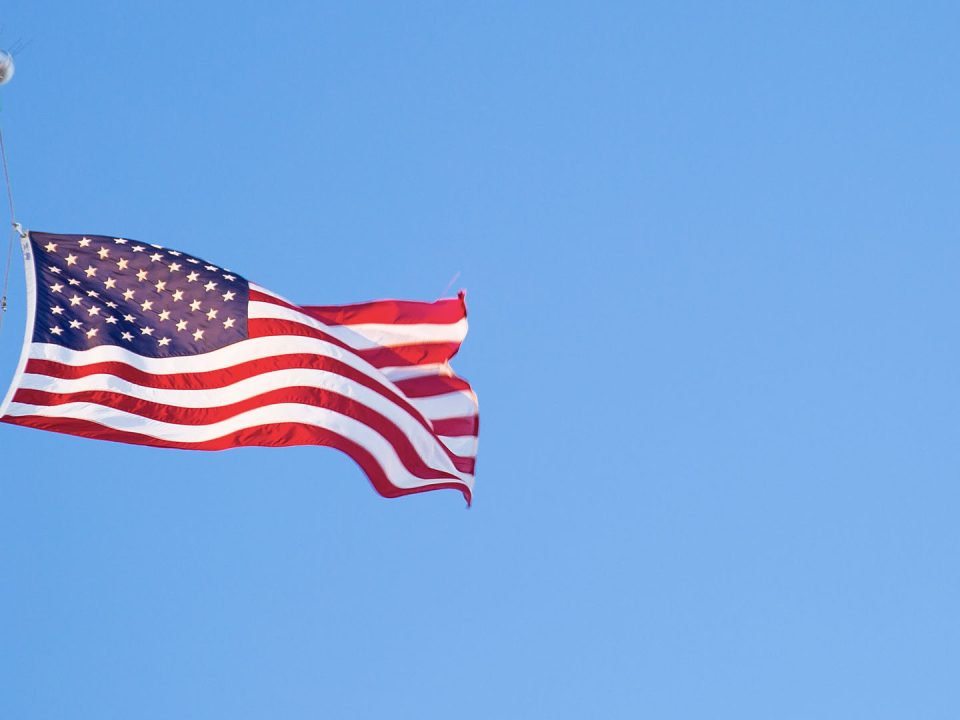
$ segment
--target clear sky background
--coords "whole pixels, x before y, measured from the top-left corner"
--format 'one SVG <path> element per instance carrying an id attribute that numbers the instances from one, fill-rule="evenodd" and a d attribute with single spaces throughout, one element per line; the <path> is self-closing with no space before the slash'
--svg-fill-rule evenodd
<path id="1" fill-rule="evenodd" d="M 351 460 L 327 448 L 190 453 L 121 446 L 0 425 L 0 718 L 445 718 L 957 718 L 960 714 L 960 417 L 958 413 L 960 14 L 954 3 L 585 3 L 32 2 L 4 5 L 0 44 L 32 39 L 0 101 L 19 219 L 35 230 L 118 235 L 189 250 L 305 304 L 389 298 L 435 299 L 456 272 L 469 297 L 471 331 L 454 364 L 480 394 L 482 424 L 475 506 L 450 490 L 395 500 L 380 499 Z M 23 281 L 18 254 L 0 350 L 1 385 L 14 371 L 23 325 Z"/>

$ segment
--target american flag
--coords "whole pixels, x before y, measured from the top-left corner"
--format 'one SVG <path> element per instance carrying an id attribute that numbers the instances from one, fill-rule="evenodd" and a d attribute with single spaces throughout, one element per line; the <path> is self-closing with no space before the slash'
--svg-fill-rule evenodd
<path id="1" fill-rule="evenodd" d="M 243 446 L 323 445 L 341 449 L 358 463 L 380 495 L 391 497 L 442 488 L 458 489 L 471 502 L 477 446 L 478 405 L 468 382 L 452 373 L 449 363 L 467 333 L 464 296 L 429 303 L 389 300 L 343 306 L 298 306 L 228 270 L 184 252 L 117 237 L 30 232 L 22 241 L 27 268 L 28 328 L 17 374 L 0 410 L 2 422 L 105 440 L 167 448 L 217 450 Z"/>

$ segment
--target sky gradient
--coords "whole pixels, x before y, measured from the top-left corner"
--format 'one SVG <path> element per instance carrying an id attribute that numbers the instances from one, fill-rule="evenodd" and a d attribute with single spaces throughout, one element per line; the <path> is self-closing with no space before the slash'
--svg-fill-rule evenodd
<path id="1" fill-rule="evenodd" d="M 394 500 L 380 499 L 351 460 L 327 448 L 188 453 L 109 444 L 0 425 L 0 717 L 7 718 L 637 718 L 956 718 L 960 712 L 958 359 L 960 103 L 956 88 L 958 10 L 951 3 L 411 3 L 37 2 L 4 8 L 0 45 L 30 39 L 0 103 L 19 221 L 32 230 L 121 236 L 188 250 L 303 304 L 335 304 L 390 297 L 428 300 L 466 288 L 472 329 L 454 365 L 479 394 L 482 420 L 474 507 L 450 490 Z M 17 255 L 0 351 L 0 386 L 13 375 L 24 325 L 23 279 Z"/>

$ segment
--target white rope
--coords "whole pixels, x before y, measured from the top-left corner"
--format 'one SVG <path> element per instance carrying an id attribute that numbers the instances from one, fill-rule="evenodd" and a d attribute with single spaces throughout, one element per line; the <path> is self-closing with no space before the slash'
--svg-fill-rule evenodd
<path id="1" fill-rule="evenodd" d="M 2 294 L 0 298 L 0 332 L 2 332 L 3 323 L 7 308 L 7 296 L 9 285 L 9 279 L 13 250 L 14 239 L 17 235 L 24 236 L 22 228 L 16 220 L 12 189 L 10 180 L 5 147 L 3 139 L 2 128 L 0 128 L 0 155 L 6 186 L 11 224 L 11 233 L 8 243 L 7 255 L 5 267 Z"/>

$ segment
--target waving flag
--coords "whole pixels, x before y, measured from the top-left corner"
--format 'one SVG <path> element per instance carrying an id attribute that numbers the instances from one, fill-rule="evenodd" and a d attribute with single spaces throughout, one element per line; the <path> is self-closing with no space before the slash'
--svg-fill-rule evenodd
<path id="1" fill-rule="evenodd" d="M 477 445 L 478 410 L 476 397 L 466 381 L 454 375 L 448 363 L 467 333 L 464 297 L 428 302 L 381 301 L 347 306 L 298 306 L 232 272 L 183 252 L 121 238 L 31 232 L 23 241 L 28 281 L 28 326 L 20 366 L 0 411 L 2 422 L 105 440 L 178 449 L 219 450 L 241 446 L 324 445 L 340 449 L 357 462 L 381 495 L 392 497 L 441 488 L 455 488 L 471 501 Z"/>

